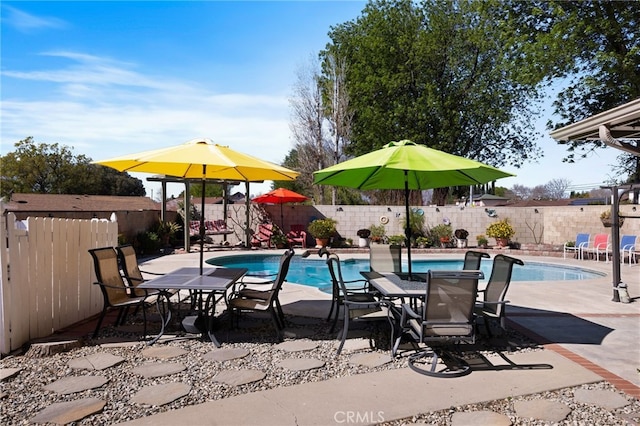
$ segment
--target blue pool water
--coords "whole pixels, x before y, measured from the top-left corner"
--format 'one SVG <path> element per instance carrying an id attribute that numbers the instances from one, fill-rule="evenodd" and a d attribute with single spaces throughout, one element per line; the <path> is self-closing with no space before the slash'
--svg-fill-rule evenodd
<path id="1" fill-rule="evenodd" d="M 514 265 L 512 281 L 558 281 L 591 279 L 600 277 L 604 274 L 580 268 L 533 262 L 526 262 L 524 266 Z M 293 257 L 287 277 L 288 282 L 301 284 L 316 287 L 326 291 L 331 291 L 330 277 L 325 260 L 299 257 L 297 255 Z M 250 274 L 275 274 L 278 270 L 280 255 L 264 254 L 246 254 L 248 255 L 225 256 L 207 260 L 207 264 L 231 267 L 238 267 L 247 268 Z M 412 271 L 418 273 L 430 270 L 456 270 L 462 268 L 463 260 L 412 260 Z M 369 259 L 350 259 L 345 255 L 341 262 L 344 280 L 353 280 L 362 279 L 360 271 L 369 271 Z M 481 267 L 486 279 L 490 277 L 492 261 L 489 259 L 482 262 Z M 407 271 L 406 263 L 402 270 Z"/>

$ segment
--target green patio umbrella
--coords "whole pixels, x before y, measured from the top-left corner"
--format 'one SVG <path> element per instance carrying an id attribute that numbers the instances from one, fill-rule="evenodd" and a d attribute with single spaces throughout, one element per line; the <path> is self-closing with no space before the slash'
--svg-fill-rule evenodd
<path id="1" fill-rule="evenodd" d="M 321 170 L 314 173 L 314 183 L 319 184 L 354 188 L 363 190 L 386 189 L 405 189 L 406 221 L 405 236 L 407 240 L 408 266 L 409 277 L 411 277 L 411 254 L 409 241 L 411 234 L 409 219 L 409 190 L 421 190 L 445 187 L 482 184 L 513 175 L 488 165 L 472 160 L 450 154 L 421 145 L 408 140 L 397 142 L 390 142 L 380 149 Z"/>

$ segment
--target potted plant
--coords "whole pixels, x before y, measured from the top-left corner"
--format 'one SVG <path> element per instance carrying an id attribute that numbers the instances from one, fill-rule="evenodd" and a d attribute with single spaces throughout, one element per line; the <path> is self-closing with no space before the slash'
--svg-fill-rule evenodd
<path id="1" fill-rule="evenodd" d="M 336 226 L 337 222 L 333 219 L 329 218 L 323 219 L 317 219 L 311 222 L 308 226 L 308 230 L 311 235 L 316 239 L 316 247 L 325 247 L 329 244 L 329 240 L 336 232 Z"/>
<path id="2" fill-rule="evenodd" d="M 488 241 L 485 235 L 481 234 L 476 236 L 477 244 L 478 247 L 481 248 L 487 248 L 488 244 Z"/>
<path id="3" fill-rule="evenodd" d="M 418 247 L 423 248 L 429 247 L 431 244 L 429 237 L 423 236 L 416 238 L 416 243 Z"/>
<path id="4" fill-rule="evenodd" d="M 406 237 L 401 234 L 397 234 L 399 235 L 392 235 L 388 237 L 389 244 L 392 245 L 402 246 L 405 241 Z"/>
<path id="5" fill-rule="evenodd" d="M 368 228 L 371 232 L 369 237 L 371 242 L 379 243 L 383 242 L 384 239 L 386 235 L 386 231 L 384 225 L 372 225 Z"/>
<path id="6" fill-rule="evenodd" d="M 171 246 L 171 241 L 176 233 L 181 230 L 181 226 L 175 222 L 167 222 L 159 221 L 157 227 L 156 232 L 164 248 L 167 248 Z"/>
<path id="7" fill-rule="evenodd" d="M 369 247 L 369 236 L 371 235 L 371 231 L 368 229 L 360 229 L 357 231 L 357 235 L 359 238 L 359 247 L 365 248 L 364 247 Z"/>
<path id="8" fill-rule="evenodd" d="M 489 225 L 486 230 L 487 237 L 495 238 L 498 247 L 504 247 L 508 246 L 509 241 L 512 236 L 515 235 L 515 231 L 511 224 L 509 223 L 507 218 L 497 221 Z"/>
<path id="9" fill-rule="evenodd" d="M 272 244 L 277 248 L 283 248 L 287 247 L 289 243 L 288 239 L 281 229 L 278 227 L 274 225 L 272 234 L 270 238 Z"/>
<path id="10" fill-rule="evenodd" d="M 446 248 L 450 242 L 453 235 L 453 232 L 450 225 L 446 224 L 439 224 L 430 229 L 429 233 L 432 239 L 436 243 L 440 243 L 440 247 Z"/>
<path id="11" fill-rule="evenodd" d="M 454 236 L 456 237 L 457 245 L 458 248 L 463 248 L 467 247 L 467 238 L 469 234 L 468 230 L 462 229 L 456 229 L 454 232 Z"/>
<path id="12" fill-rule="evenodd" d="M 603 224 L 603 226 L 608 227 L 612 227 L 613 223 L 613 219 L 611 217 L 611 210 L 606 210 L 601 213 L 600 218 Z M 622 227 L 624 222 L 624 217 L 619 217 L 619 226 Z"/>

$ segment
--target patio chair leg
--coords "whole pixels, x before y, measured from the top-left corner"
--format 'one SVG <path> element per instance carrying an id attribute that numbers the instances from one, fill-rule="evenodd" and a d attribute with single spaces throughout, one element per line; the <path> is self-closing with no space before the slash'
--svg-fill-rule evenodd
<path id="1" fill-rule="evenodd" d="M 338 319 L 339 315 L 340 304 L 337 301 L 336 304 L 333 321 L 329 331 L 332 332 L 334 331 L 337 324 Z"/>
<path id="2" fill-rule="evenodd" d="M 332 297 L 332 300 L 330 310 L 326 320 L 329 321 L 331 320 L 332 315 L 336 302 L 335 298 Z"/>
<path id="3" fill-rule="evenodd" d="M 98 333 L 104 318 L 106 314 L 106 306 L 102 311 L 99 318 L 95 329 L 92 337 L 95 338 L 98 336 Z"/>
<path id="4" fill-rule="evenodd" d="M 339 356 L 344 345 L 348 334 L 349 320 L 349 311 L 345 307 L 344 311 L 344 315 L 343 328 L 341 334 L 341 341 L 336 353 L 336 356 Z M 336 315 L 336 319 L 337 321 L 337 317 Z"/>
<path id="5" fill-rule="evenodd" d="M 143 321 L 143 340 L 146 340 L 147 334 L 147 326 L 146 309 L 144 305 L 144 302 L 142 302 Z"/>
<path id="6" fill-rule="evenodd" d="M 271 309 L 271 315 L 277 335 L 277 340 L 278 342 L 282 341 L 282 335 L 277 312 L 276 313 L 274 309 Z"/>
<path id="7" fill-rule="evenodd" d="M 277 316 L 279 320 L 282 329 L 283 328 L 285 327 L 285 318 L 284 313 L 282 309 L 282 307 L 278 299 L 275 299 L 275 303 L 277 311 Z"/>

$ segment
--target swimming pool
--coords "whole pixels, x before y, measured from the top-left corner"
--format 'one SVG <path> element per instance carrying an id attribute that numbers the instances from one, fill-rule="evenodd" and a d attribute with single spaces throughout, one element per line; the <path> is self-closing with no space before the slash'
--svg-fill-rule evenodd
<path id="1" fill-rule="evenodd" d="M 605 276 L 605 274 L 577 267 L 563 266 L 537 262 L 526 262 L 524 266 L 514 265 L 512 281 L 558 281 L 591 279 Z M 296 255 L 292 259 L 287 278 L 288 282 L 301 284 L 319 288 L 324 291 L 331 291 L 330 276 L 324 259 L 314 259 L 306 258 Z M 278 270 L 280 255 L 270 254 L 248 254 L 218 257 L 206 260 L 207 264 L 229 267 L 236 267 L 247 268 L 250 274 L 275 274 Z M 462 268 L 463 260 L 419 260 L 412 260 L 412 272 L 423 273 L 429 270 L 456 270 Z M 352 259 L 345 256 L 341 262 L 344 280 L 353 280 L 362 279 L 360 271 L 369 271 L 369 259 Z M 485 280 L 489 278 L 491 271 L 492 259 L 482 260 L 481 269 L 485 276 Z M 407 270 L 407 265 L 403 264 L 403 270 Z"/>

